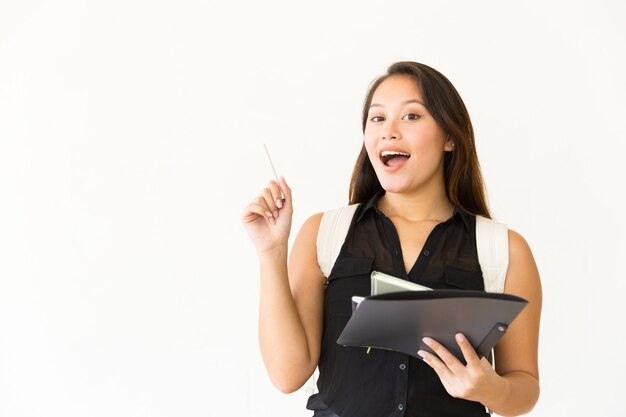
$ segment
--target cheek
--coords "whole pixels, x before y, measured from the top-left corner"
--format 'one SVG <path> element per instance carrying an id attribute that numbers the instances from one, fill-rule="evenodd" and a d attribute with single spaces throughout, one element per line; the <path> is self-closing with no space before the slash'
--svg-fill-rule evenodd
<path id="1" fill-rule="evenodd" d="M 442 161 L 443 157 L 443 153 L 441 150 L 437 150 L 435 146 L 424 146 L 419 148 L 415 150 L 415 155 L 411 157 L 412 161 L 415 165 L 419 167 L 420 171 L 425 173 L 434 172 Z"/>
<path id="2" fill-rule="evenodd" d="M 420 154 L 425 155 L 434 155 L 443 151 L 443 143 L 440 139 L 441 134 L 434 129 L 425 129 L 417 130 L 411 135 L 413 148 Z"/>

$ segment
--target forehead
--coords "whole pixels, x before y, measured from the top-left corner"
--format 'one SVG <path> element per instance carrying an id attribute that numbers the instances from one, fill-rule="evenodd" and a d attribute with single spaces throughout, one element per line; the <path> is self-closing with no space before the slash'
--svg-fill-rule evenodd
<path id="1" fill-rule="evenodd" d="M 418 99 L 421 101 L 421 95 L 416 81 L 411 77 L 407 75 L 394 75 L 384 80 L 375 91 L 372 97 L 372 103 L 379 103 L 387 101 L 404 101 L 410 99 Z"/>

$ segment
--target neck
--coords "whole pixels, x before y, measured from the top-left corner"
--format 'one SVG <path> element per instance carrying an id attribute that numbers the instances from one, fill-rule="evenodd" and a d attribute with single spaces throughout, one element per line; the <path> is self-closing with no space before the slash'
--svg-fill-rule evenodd
<path id="1" fill-rule="evenodd" d="M 386 192 L 378 201 L 378 208 L 388 217 L 399 217 L 414 222 L 429 220 L 435 220 L 442 222 L 450 218 L 453 213 L 454 207 L 447 197 L 444 184 L 433 184 L 430 186 L 424 187 L 408 192 L 395 193 L 391 192 Z"/>

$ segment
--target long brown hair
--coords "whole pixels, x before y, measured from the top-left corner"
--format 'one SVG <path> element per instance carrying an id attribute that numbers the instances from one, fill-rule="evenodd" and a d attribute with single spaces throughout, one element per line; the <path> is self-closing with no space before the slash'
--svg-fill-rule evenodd
<path id="1" fill-rule="evenodd" d="M 466 212 L 491 218 L 485 196 L 485 189 L 476 152 L 474 132 L 468 112 L 457 90 L 445 76 L 429 66 L 417 62 L 403 61 L 392 64 L 384 75 L 380 76 L 371 83 L 362 108 L 362 128 L 364 133 L 373 94 L 383 81 L 394 75 L 408 75 L 415 81 L 420 92 L 425 106 L 438 124 L 448 134 L 455 144 L 454 151 L 444 153 L 444 179 L 447 195 L 452 204 Z M 349 204 L 360 203 L 368 199 L 382 188 L 363 144 L 357 159 L 352 175 L 349 192 Z"/>

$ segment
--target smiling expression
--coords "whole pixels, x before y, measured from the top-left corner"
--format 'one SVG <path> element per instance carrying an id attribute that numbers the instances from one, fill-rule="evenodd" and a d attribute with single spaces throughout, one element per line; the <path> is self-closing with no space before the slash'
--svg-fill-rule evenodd
<path id="1" fill-rule="evenodd" d="M 413 78 L 403 75 L 395 75 L 388 78 L 379 85 L 373 95 L 364 132 L 364 144 L 371 163 L 383 188 L 389 192 L 409 192 L 419 188 L 433 181 L 443 181 L 443 162 L 444 152 L 452 150 L 452 140 L 446 140 L 446 133 L 437 123 L 425 107 L 417 85 Z"/>

